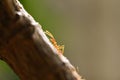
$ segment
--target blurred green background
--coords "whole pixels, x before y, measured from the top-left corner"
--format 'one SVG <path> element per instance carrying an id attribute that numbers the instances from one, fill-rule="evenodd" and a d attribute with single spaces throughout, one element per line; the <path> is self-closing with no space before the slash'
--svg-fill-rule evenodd
<path id="1" fill-rule="evenodd" d="M 64 44 L 65 46 L 65 52 L 64 54 L 70 61 L 74 66 L 79 68 L 79 73 L 87 80 L 120 80 L 120 29 L 120 1 L 118 0 L 20 0 L 23 4 L 25 8 L 35 19 L 37 21 L 41 24 L 43 29 L 45 30 L 49 30 L 55 37 L 59 45 L 60 44 Z M 0 63 L 0 80 L 19 80 L 13 72 L 5 63 L 1 62 Z"/>

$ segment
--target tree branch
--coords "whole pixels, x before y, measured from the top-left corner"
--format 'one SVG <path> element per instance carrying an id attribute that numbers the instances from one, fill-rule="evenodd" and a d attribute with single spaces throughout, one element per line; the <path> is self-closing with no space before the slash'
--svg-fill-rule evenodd
<path id="1" fill-rule="evenodd" d="M 10 66 L 19 77 L 22 80 L 82 80 L 80 76 L 78 74 L 75 69 L 63 55 L 58 52 L 50 42 L 44 33 L 40 25 L 24 10 L 22 6 L 19 2 L 18 0 L 0 0 L 0 58 L 10 65 Z"/>

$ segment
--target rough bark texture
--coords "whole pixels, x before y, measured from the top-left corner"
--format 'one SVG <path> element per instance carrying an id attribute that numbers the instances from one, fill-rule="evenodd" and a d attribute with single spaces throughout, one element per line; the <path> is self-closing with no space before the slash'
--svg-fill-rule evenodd
<path id="1" fill-rule="evenodd" d="M 58 53 L 58 52 L 50 42 L 44 33 L 40 25 L 36 22 L 34 20 L 23 8 L 21 4 L 16 0 L 0 0 L 0 58 L 10 65 L 10 66 L 19 77 L 22 80 L 82 80 L 80 76 L 77 73 L 75 69 L 63 55 Z"/>

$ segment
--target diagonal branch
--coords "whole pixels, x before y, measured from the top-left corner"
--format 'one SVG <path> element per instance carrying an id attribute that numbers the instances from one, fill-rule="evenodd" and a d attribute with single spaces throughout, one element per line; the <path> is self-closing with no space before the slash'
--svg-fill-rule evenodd
<path id="1" fill-rule="evenodd" d="M 80 76 L 77 73 L 75 69 L 69 62 L 62 54 L 57 54 L 59 53 L 56 48 L 52 45 L 44 33 L 40 25 L 27 13 L 19 2 L 18 0 L 0 0 L 0 58 L 10 65 L 10 66 L 19 77 L 22 80 L 82 80 Z"/>

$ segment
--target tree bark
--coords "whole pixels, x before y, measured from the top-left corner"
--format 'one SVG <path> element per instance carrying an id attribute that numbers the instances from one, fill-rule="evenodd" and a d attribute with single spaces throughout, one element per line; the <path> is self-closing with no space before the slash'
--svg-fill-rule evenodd
<path id="1" fill-rule="evenodd" d="M 44 33 L 44 32 L 39 24 L 27 13 L 19 2 L 18 0 L 0 0 L 0 59 L 4 60 L 6 63 L 10 65 L 10 66 L 19 77 L 22 80 L 82 80 L 80 76 L 78 74 L 75 69 L 63 55 L 59 53 L 56 49 L 51 43 Z"/>

